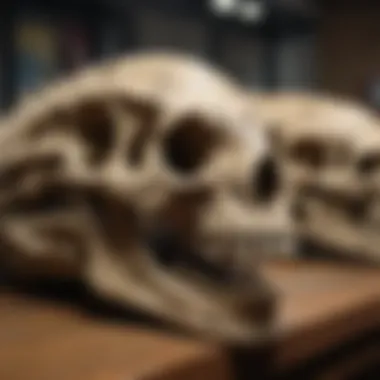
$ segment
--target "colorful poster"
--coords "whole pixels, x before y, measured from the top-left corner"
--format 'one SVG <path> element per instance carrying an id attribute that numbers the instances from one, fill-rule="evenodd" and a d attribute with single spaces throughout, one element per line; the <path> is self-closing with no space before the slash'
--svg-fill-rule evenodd
<path id="1" fill-rule="evenodd" d="M 56 36 L 56 31 L 52 26 L 45 22 L 38 20 L 28 20 L 22 19 L 17 23 L 15 39 L 15 49 L 16 57 L 15 68 L 16 96 L 19 97 L 24 95 L 29 92 L 34 90 L 57 76 L 59 71 L 58 50 L 59 49 Z"/>

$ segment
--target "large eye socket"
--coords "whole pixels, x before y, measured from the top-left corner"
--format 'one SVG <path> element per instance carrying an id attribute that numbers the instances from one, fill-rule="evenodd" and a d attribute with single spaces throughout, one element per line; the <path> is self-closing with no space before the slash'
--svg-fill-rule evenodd
<path id="1" fill-rule="evenodd" d="M 183 174 L 192 174 L 200 169 L 215 150 L 216 147 L 220 144 L 222 137 L 221 131 L 208 124 L 200 116 L 192 115 L 178 121 L 164 139 L 163 144 L 164 157 L 167 163 L 173 169 L 177 172 Z"/>
<path id="2" fill-rule="evenodd" d="M 290 147 L 289 151 L 289 155 L 292 160 L 303 166 L 314 169 L 319 169 L 325 165 L 327 157 L 327 153 L 324 145 L 322 141 L 308 139 L 304 138 L 304 139 L 299 140 Z"/>
<path id="3" fill-rule="evenodd" d="M 375 152 L 375 153 L 368 154 L 363 156 L 358 160 L 357 165 L 357 171 L 362 175 L 370 175 L 379 170 L 380 168 L 380 153 Z"/>

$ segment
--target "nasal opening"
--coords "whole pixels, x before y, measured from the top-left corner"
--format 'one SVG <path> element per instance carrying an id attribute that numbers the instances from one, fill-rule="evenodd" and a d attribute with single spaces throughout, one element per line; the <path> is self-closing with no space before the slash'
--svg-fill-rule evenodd
<path id="1" fill-rule="evenodd" d="M 253 182 L 254 196 L 256 201 L 264 203 L 270 202 L 276 195 L 279 190 L 280 186 L 280 171 L 278 165 L 273 157 L 267 155 L 259 164 L 256 168 L 256 174 L 254 175 Z"/>

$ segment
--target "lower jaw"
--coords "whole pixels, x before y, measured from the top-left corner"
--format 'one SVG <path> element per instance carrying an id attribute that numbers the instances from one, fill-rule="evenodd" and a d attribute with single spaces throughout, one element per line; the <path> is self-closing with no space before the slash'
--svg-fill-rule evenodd
<path id="1" fill-rule="evenodd" d="M 300 227 L 300 234 L 303 240 L 311 243 L 322 256 L 335 257 L 340 257 L 344 259 L 349 260 L 364 262 L 380 263 L 380 234 L 375 231 L 360 225 L 350 224 L 335 207 L 319 205 L 318 213 L 310 213 L 309 217 Z"/>

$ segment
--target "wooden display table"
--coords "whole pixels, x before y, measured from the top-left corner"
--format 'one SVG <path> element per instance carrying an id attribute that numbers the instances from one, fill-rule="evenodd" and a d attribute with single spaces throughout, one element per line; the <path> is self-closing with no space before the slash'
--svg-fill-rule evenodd
<path id="1" fill-rule="evenodd" d="M 294 378 L 294 373 L 299 372 L 305 380 L 310 372 L 319 374 L 323 371 L 324 379 L 348 379 L 348 373 L 357 373 L 380 362 L 380 319 L 380 269 L 374 269 L 304 261 L 291 263 L 271 263 L 264 268 L 265 275 L 281 290 L 278 338 L 274 345 L 262 351 L 231 355 L 227 350 L 176 336 L 168 332 L 144 328 L 134 322 L 116 321 L 108 314 L 94 313 L 93 308 L 83 307 L 76 299 L 48 298 L 22 293 L 5 286 L 0 294 L 0 380 L 201 380 L 233 380 L 239 376 L 249 378 L 256 373 L 258 379 L 285 377 Z"/>

